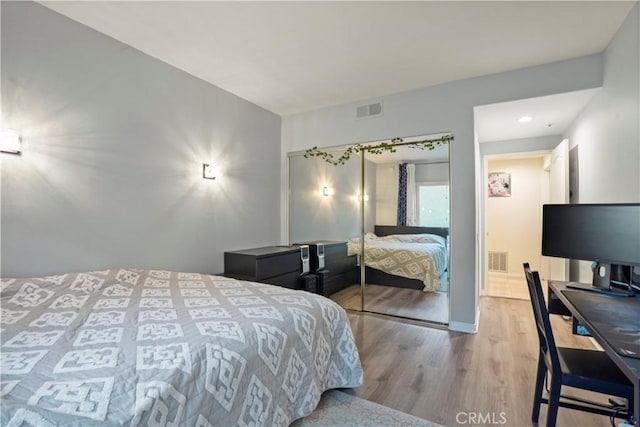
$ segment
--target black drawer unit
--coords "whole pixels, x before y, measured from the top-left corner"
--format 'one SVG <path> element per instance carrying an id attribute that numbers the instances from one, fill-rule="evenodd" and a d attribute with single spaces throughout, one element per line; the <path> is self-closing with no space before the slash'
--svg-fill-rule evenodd
<path id="1" fill-rule="evenodd" d="M 310 249 L 310 267 L 312 273 L 318 269 L 318 245 L 323 243 L 324 247 L 325 264 L 324 269 L 328 271 L 323 277 L 324 296 L 328 296 L 333 293 L 359 282 L 357 263 L 356 256 L 347 256 L 347 246 L 346 242 L 319 240 L 315 241 L 297 243 L 296 245 L 308 245 Z"/>
<path id="2" fill-rule="evenodd" d="M 224 276 L 245 280 L 272 284 L 293 289 L 300 289 L 304 285 L 301 278 L 302 268 L 299 246 L 272 246 L 234 251 L 224 252 Z"/>

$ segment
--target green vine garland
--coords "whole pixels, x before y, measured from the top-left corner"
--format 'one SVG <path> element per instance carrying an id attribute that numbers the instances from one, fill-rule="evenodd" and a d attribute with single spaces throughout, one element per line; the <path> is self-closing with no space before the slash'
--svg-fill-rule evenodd
<path id="1" fill-rule="evenodd" d="M 305 151 L 304 158 L 317 157 L 334 166 L 343 165 L 350 159 L 352 154 L 360 153 L 364 151 L 374 154 L 381 154 L 385 152 L 395 153 L 398 146 L 406 146 L 412 148 L 418 148 L 422 150 L 433 150 L 437 147 L 447 144 L 455 138 L 451 135 L 447 135 L 439 138 L 422 140 L 408 143 L 404 143 L 402 138 L 394 138 L 389 142 L 382 142 L 376 145 L 369 145 L 357 144 L 349 146 L 341 156 L 337 158 L 330 152 L 321 150 L 316 146 Z"/>

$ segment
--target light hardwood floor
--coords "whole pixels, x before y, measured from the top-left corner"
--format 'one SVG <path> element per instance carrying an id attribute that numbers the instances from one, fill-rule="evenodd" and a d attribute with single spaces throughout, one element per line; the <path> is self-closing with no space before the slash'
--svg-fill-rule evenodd
<path id="1" fill-rule="evenodd" d="M 516 275 L 508 275 L 500 273 L 489 272 L 487 278 L 488 279 L 487 283 L 486 294 L 487 296 L 511 298 L 529 300 L 529 295 L 526 280 L 524 274 Z"/>
<path id="2" fill-rule="evenodd" d="M 506 419 L 505 426 L 529 426 L 538 350 L 538 344 L 529 301 L 482 296 L 480 326 L 478 334 L 464 334 L 408 324 L 371 315 L 350 312 L 349 316 L 365 372 L 365 384 L 354 391 L 358 396 L 413 415 L 449 426 L 470 425 L 462 412 L 493 413 L 499 422 L 501 411 Z M 557 426 L 609 426 L 608 418 L 560 408 Z M 558 345 L 593 348 L 589 339 L 571 335 L 570 324 L 559 316 L 551 316 Z M 542 406 L 540 422 L 543 426 L 546 419 L 546 405 Z"/>
<path id="3" fill-rule="evenodd" d="M 367 284 L 365 292 L 365 310 L 397 316 L 442 323 L 449 323 L 449 303 L 448 294 L 444 292 L 423 292 L 419 290 Z M 335 301 L 343 307 L 353 310 L 360 310 L 360 285 L 357 284 L 344 289 L 331 295 L 331 299 Z"/>

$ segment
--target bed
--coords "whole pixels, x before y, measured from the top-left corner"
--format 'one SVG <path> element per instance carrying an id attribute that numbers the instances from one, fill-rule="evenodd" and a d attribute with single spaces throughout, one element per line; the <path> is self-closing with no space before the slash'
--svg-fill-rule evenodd
<path id="1" fill-rule="evenodd" d="M 448 256 L 447 243 L 448 229 L 442 228 L 399 226 L 375 226 L 375 233 L 365 233 L 365 252 L 366 282 L 370 284 L 379 284 L 389 286 L 418 289 L 428 292 L 443 291 L 448 290 Z M 359 255 L 360 249 L 359 238 L 353 238 L 348 241 L 348 255 Z"/>
<path id="2" fill-rule="evenodd" d="M 263 425 L 284 426 L 311 413 L 326 389 L 362 386 L 363 373 L 353 336 L 344 310 L 330 300 L 317 295 L 270 285 L 215 276 L 154 270 L 114 269 L 30 279 L 3 279 L 1 291 L 1 424 L 9 426 L 33 426 L 148 425 L 178 426 Z"/>

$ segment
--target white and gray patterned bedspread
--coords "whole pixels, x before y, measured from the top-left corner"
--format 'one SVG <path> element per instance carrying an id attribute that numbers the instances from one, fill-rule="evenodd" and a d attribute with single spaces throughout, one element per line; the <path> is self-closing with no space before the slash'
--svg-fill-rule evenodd
<path id="1" fill-rule="evenodd" d="M 100 425 L 207 426 L 283 426 L 312 412 L 325 389 L 360 386 L 363 381 L 362 368 L 346 314 L 338 305 L 321 296 L 274 286 L 194 273 L 121 269 L 29 279 L 3 279 L 1 298 L 1 422 L 3 426 L 81 426 Z"/>
<path id="2" fill-rule="evenodd" d="M 393 275 L 420 280 L 424 283 L 424 292 L 432 292 L 441 290 L 442 286 L 441 279 L 447 268 L 447 250 L 443 238 L 439 236 L 427 235 L 393 235 L 380 237 L 368 232 L 365 236 L 365 265 Z M 359 238 L 353 238 L 348 241 L 348 255 L 359 255 L 360 251 Z M 433 236 L 433 238 L 428 238 L 424 236 Z M 435 238 L 443 239 L 441 242 Z"/>

